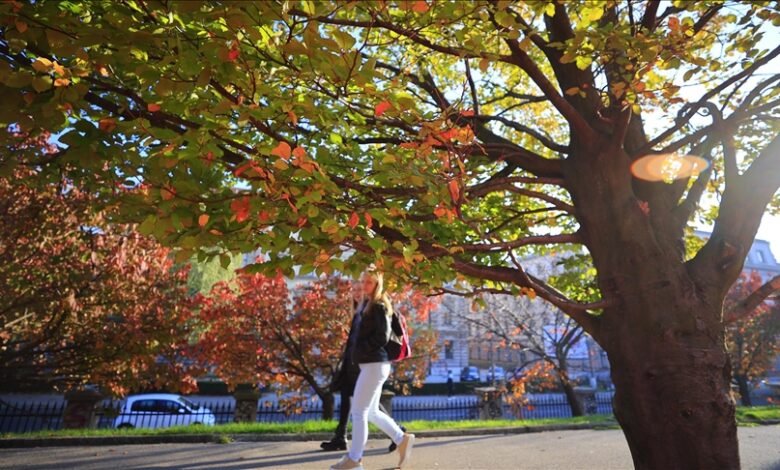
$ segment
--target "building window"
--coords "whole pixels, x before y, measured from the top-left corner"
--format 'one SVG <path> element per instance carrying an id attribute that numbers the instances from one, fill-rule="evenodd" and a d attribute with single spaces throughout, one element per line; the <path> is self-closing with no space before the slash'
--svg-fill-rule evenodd
<path id="1" fill-rule="evenodd" d="M 445 310 L 444 315 L 444 324 L 447 325 L 452 325 L 452 314 L 449 310 Z"/>
<path id="2" fill-rule="evenodd" d="M 766 260 L 763 251 L 757 250 L 755 253 L 757 259 L 759 263 L 766 263 Z"/>
<path id="3" fill-rule="evenodd" d="M 445 359 L 452 359 L 454 358 L 453 345 L 453 341 L 449 340 L 445 340 L 444 343 L 444 347 Z"/>

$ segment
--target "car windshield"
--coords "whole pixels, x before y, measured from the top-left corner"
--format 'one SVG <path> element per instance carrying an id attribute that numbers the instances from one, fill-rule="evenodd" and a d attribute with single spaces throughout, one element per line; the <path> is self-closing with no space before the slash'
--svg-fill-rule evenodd
<path id="1" fill-rule="evenodd" d="M 178 402 L 183 404 L 193 410 L 197 410 L 201 407 L 200 406 L 182 397 L 178 397 Z"/>

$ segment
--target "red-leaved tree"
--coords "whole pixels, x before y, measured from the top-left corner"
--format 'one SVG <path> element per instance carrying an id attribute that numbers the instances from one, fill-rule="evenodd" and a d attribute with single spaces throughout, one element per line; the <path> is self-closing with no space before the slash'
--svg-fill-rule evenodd
<path id="1" fill-rule="evenodd" d="M 767 301 L 759 304 L 751 310 L 732 308 L 737 307 L 762 285 L 762 280 L 759 274 L 754 271 L 748 275 L 743 274 L 726 297 L 726 305 L 731 308 L 726 320 L 729 325 L 726 329 L 726 344 L 730 355 L 732 367 L 732 380 L 738 387 L 742 404 L 746 406 L 752 406 L 750 391 L 760 378 L 764 376 L 769 368 L 780 353 L 780 304 Z"/>
<path id="2" fill-rule="evenodd" d="M 117 396 L 138 389 L 163 388 L 186 391 L 194 388 L 193 369 L 183 359 L 187 348 L 192 302 L 186 291 L 186 270 L 174 270 L 169 251 L 147 237 L 139 235 L 129 226 L 107 224 L 105 212 L 94 212 L 94 202 L 89 194 L 67 184 L 29 185 L 32 171 L 17 169 L 12 177 L 0 179 L 0 377 L 0 387 L 15 390 L 60 390 L 92 383 Z"/>
<path id="3" fill-rule="evenodd" d="M 295 286 L 291 293 L 283 276 L 270 277 L 242 271 L 233 284 L 217 283 L 204 301 L 199 318 L 203 325 L 198 347 L 200 361 L 213 365 L 217 375 L 231 386 L 243 383 L 270 385 L 282 397 L 280 401 L 289 412 L 300 412 L 304 401 L 312 391 L 323 403 L 323 418 L 332 419 L 334 408 L 334 378 L 338 376 L 341 359 L 354 309 L 351 282 L 337 276 L 329 276 Z M 420 384 L 426 369 L 431 334 L 423 329 L 412 338 L 415 357 L 398 364 L 395 376 L 396 383 L 408 390 L 408 384 Z M 411 319 L 411 315 L 426 315 L 430 308 L 424 296 L 408 288 L 394 295 L 393 303 Z"/>

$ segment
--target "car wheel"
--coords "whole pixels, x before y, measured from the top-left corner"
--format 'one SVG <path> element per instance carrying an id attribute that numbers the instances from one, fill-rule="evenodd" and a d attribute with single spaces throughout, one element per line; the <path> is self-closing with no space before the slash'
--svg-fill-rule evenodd
<path id="1" fill-rule="evenodd" d="M 132 429 L 135 427 L 131 424 L 127 423 L 123 423 L 116 427 L 119 429 Z"/>

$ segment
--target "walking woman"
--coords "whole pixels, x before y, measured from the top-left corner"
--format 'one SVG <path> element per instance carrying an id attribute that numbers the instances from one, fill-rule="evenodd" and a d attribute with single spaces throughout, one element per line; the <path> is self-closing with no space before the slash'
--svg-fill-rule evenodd
<path id="1" fill-rule="evenodd" d="M 383 289 L 383 279 L 382 274 L 370 268 L 361 278 L 363 299 L 358 306 L 358 314 L 354 326 L 359 333 L 349 339 L 355 343 L 350 348 L 352 355 L 352 362 L 358 364 L 360 370 L 352 400 L 352 439 L 348 453 L 337 463 L 330 467 L 331 470 L 362 470 L 362 458 L 368 436 L 368 421 L 372 423 L 388 435 L 396 445 L 400 455 L 398 469 L 407 463 L 411 454 L 415 436 L 402 430 L 395 421 L 386 414 L 379 410 L 379 403 L 382 387 L 391 372 L 391 365 L 385 348 L 390 338 L 392 307 L 388 298 Z"/>

